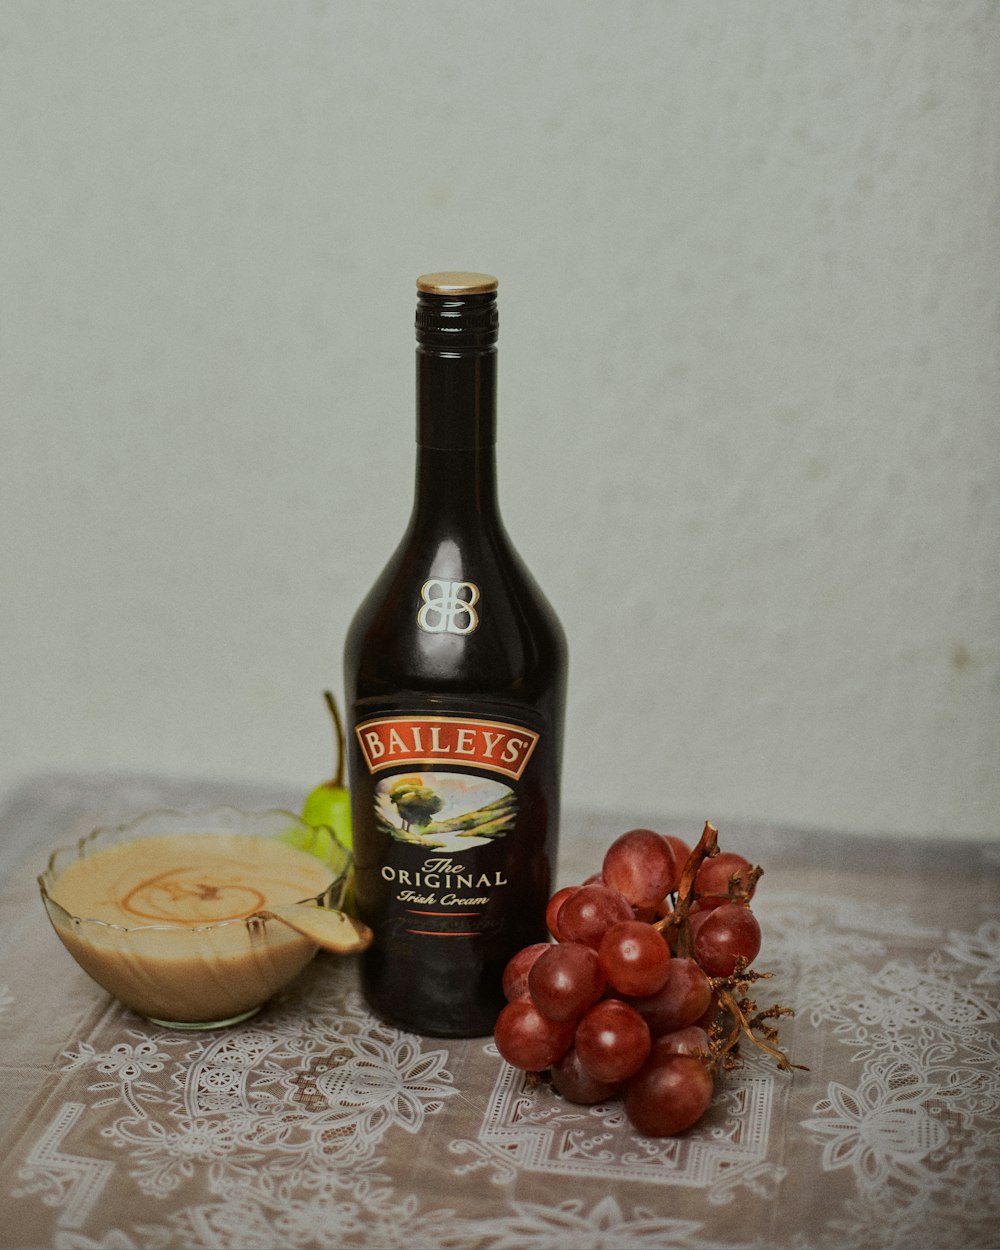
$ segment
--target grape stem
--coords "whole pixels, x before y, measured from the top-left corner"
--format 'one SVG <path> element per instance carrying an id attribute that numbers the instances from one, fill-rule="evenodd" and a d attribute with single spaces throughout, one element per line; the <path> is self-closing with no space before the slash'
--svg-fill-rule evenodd
<path id="1" fill-rule="evenodd" d="M 694 893 L 694 884 L 699 869 L 704 860 L 718 855 L 718 829 L 706 820 L 700 839 L 684 864 L 678 885 L 673 909 L 652 926 L 662 933 L 669 926 L 677 928 L 677 955 L 683 958 L 691 958 L 691 937 L 687 919 Z"/>
<path id="2" fill-rule="evenodd" d="M 335 697 L 329 690 L 323 692 L 325 701 L 332 717 L 336 733 L 337 749 L 336 770 L 330 784 L 336 788 L 343 788 L 345 752 L 345 737 L 341 718 Z"/>
<path id="3" fill-rule="evenodd" d="M 721 985 L 716 987 L 720 1006 L 728 1012 L 732 1020 L 732 1028 L 728 1036 L 721 1038 L 713 1048 L 719 1059 L 735 1050 L 742 1036 L 773 1058 L 781 1071 L 791 1071 L 795 1068 L 809 1070 L 802 1065 L 792 1064 L 777 1043 L 777 1031 L 766 1025 L 766 1020 L 794 1014 L 791 1009 L 775 1005 L 749 1018 L 730 988 Z"/>

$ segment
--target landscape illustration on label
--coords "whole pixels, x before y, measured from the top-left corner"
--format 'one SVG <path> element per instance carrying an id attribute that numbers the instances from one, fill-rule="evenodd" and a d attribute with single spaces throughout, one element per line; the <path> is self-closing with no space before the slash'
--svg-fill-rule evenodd
<path id="1" fill-rule="evenodd" d="M 374 797 L 376 821 L 379 828 L 395 840 L 428 849 L 457 854 L 506 836 L 516 820 L 517 799 L 512 789 L 500 781 L 466 774 L 433 771 L 428 772 L 397 774 L 381 779 L 376 786 Z"/>

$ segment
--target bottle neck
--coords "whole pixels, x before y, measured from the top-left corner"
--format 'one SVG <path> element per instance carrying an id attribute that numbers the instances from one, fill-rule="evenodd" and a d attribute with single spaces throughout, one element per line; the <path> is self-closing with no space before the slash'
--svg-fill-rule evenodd
<path id="1" fill-rule="evenodd" d="M 496 437 L 496 346 L 451 349 L 418 344 L 416 360 L 417 378 L 417 449 L 415 513 L 423 517 L 433 516 L 443 521 L 487 521 L 497 514 L 495 441 Z"/>

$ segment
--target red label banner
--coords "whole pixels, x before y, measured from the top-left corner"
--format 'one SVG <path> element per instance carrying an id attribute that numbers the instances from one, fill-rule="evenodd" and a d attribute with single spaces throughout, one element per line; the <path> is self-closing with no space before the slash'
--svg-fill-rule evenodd
<path id="1" fill-rule="evenodd" d="M 520 778 L 540 736 L 531 730 L 501 722 L 453 717 L 418 716 L 399 716 L 370 720 L 356 727 L 355 731 L 370 773 L 391 767 L 414 764 L 442 766 L 461 765 L 495 772 L 516 780 Z"/>

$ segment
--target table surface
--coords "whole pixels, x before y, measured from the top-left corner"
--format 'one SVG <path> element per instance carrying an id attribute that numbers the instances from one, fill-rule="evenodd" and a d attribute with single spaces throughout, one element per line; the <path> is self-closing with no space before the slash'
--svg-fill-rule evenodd
<path id="1" fill-rule="evenodd" d="M 26 783 L 0 809 L 0 876 L 6 948 L 0 971 L 0 1246 L 81 1250 L 176 1247 L 377 1247 L 548 1250 L 632 1247 L 996 1247 L 1000 1233 L 1000 843 L 923 843 L 743 825 L 720 828 L 720 845 L 765 866 L 755 907 L 765 934 L 758 965 L 774 974 L 759 993 L 797 1009 L 781 1031 L 786 1051 L 809 1070 L 783 1074 L 762 1054 L 721 1079 L 712 1107 L 699 1125 L 678 1139 L 646 1139 L 631 1131 L 619 1103 L 589 1108 L 569 1105 L 504 1064 L 489 1039 L 443 1041 L 400 1032 L 372 1018 L 358 995 L 356 961 L 320 955 L 291 988 L 244 1025 L 200 1034 L 159 1029 L 115 1004 L 77 968 L 51 931 L 34 881 L 50 851 L 105 823 L 118 823 L 153 808 L 233 803 L 245 807 L 288 806 L 291 794 L 169 779 L 53 776 Z M 572 812 L 564 822 L 559 884 L 580 880 L 599 865 L 604 846 L 627 826 Z M 645 815 L 642 822 L 694 841 L 698 824 Z"/>

